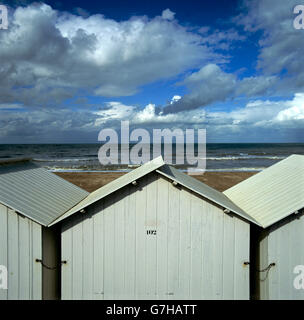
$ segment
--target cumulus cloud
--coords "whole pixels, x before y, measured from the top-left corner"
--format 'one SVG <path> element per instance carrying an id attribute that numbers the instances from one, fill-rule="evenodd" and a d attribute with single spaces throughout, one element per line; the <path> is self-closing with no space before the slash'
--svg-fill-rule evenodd
<path id="1" fill-rule="evenodd" d="M 206 129 L 208 141 L 219 142 L 229 142 L 233 141 L 238 142 L 242 141 L 247 142 L 274 142 L 287 141 L 292 142 L 299 141 L 303 141 L 304 133 L 304 93 L 298 93 L 291 99 L 263 99 L 251 100 L 242 107 L 234 108 L 230 111 L 213 111 L 211 107 L 207 110 L 203 108 L 187 111 L 183 111 L 178 113 L 162 114 L 158 113 L 154 104 L 149 104 L 142 110 L 133 107 L 132 116 L 131 118 L 126 117 L 122 120 L 130 120 L 130 126 L 141 127 L 148 129 L 159 128 L 168 128 L 172 129 L 179 128 L 184 130 L 187 128 L 202 128 Z M 116 126 L 120 127 L 120 122 L 116 122 Z M 115 125 L 111 122 L 111 126 Z"/>
<path id="2" fill-rule="evenodd" d="M 180 100 L 182 97 L 178 95 L 174 95 L 176 96 L 173 96 L 170 102 L 170 104 L 172 104 Z"/>
<path id="3" fill-rule="evenodd" d="M 60 137 L 79 133 L 78 137 L 93 134 L 96 141 L 96 130 L 102 126 L 114 126 L 122 120 L 130 119 L 134 125 L 179 127 L 204 126 L 215 136 L 244 133 L 257 127 L 260 135 L 262 129 L 277 130 L 284 128 L 303 130 L 303 94 L 297 93 L 293 99 L 265 100 L 265 96 L 291 94 L 304 91 L 304 66 L 302 56 L 304 49 L 303 30 L 295 30 L 292 23 L 295 16 L 292 10 L 297 1 L 277 1 L 274 7 L 272 0 L 258 1 L 244 1 L 244 13 L 234 20 L 248 32 L 261 32 L 262 36 L 257 64 L 257 74 L 241 79 L 237 72 L 228 72 L 226 64 L 230 56 L 218 54 L 218 51 L 230 49 L 233 44 L 244 40 L 244 33 L 240 33 L 240 29 L 214 30 L 208 27 L 202 27 L 198 31 L 181 25 L 175 18 L 175 13 L 168 9 L 152 19 L 142 16 L 119 22 L 99 14 L 91 15 L 75 7 L 76 14 L 59 12 L 44 4 L 33 4 L 11 10 L 10 29 L 0 33 L 0 61 L 5 61 L 0 67 L 0 138 L 3 143 L 9 138 L 26 137 L 29 141 L 38 137 Z M 167 105 L 160 107 L 152 103 L 142 108 L 119 102 L 120 97 L 134 95 L 147 84 L 185 74 L 185 78 L 177 84 L 187 88 L 185 96 L 175 95 Z M 63 102 L 74 99 L 78 106 L 90 104 L 83 97 L 90 95 L 97 97 L 115 97 L 112 102 L 105 103 L 98 111 L 69 110 Z M 206 111 L 202 108 L 220 102 L 230 101 L 242 95 L 253 100 L 243 107 L 230 111 Z M 15 0 L 14 4 L 27 2 Z"/>
<path id="4" fill-rule="evenodd" d="M 173 20 L 175 15 L 175 13 L 173 12 L 168 8 L 166 9 L 162 12 L 162 18 L 168 20 Z"/>
<path id="5" fill-rule="evenodd" d="M 251 100 L 242 107 L 235 108 L 230 111 L 214 111 L 201 108 L 197 110 L 185 111 L 178 113 L 171 114 L 158 113 L 155 104 L 149 104 L 142 109 L 132 106 L 127 106 L 117 102 L 107 103 L 108 110 L 103 110 L 94 114 L 101 116 L 96 123 L 104 123 L 114 120 L 129 120 L 133 124 L 169 124 L 173 125 L 182 124 L 186 125 L 193 124 L 199 124 L 203 126 L 229 126 L 233 125 L 244 126 L 262 126 L 266 124 L 274 126 L 284 122 L 300 120 L 299 125 L 304 125 L 304 93 L 298 93 L 290 100 Z M 174 96 L 171 101 L 179 100 L 178 96 Z"/>
<path id="6" fill-rule="evenodd" d="M 161 110 L 165 114 L 196 109 L 218 101 L 224 100 L 234 91 L 236 79 L 234 75 L 223 72 L 216 64 L 208 64 L 202 68 L 197 72 L 193 73 L 182 82 L 192 91 L 190 93 L 185 95 L 180 99 L 172 104 L 166 106 Z"/>
<path id="7" fill-rule="evenodd" d="M 216 46 L 217 51 L 218 50 L 226 50 L 230 49 L 233 44 L 244 41 L 246 38 L 246 36 L 239 33 L 236 29 L 232 28 L 231 28 L 227 30 L 212 30 L 211 32 L 211 29 L 207 27 L 200 27 L 199 31 L 203 36 L 204 42 L 205 42 L 212 46 Z"/>
<path id="8" fill-rule="evenodd" d="M 217 124 L 218 127 L 225 128 L 229 128 L 246 134 L 246 130 L 256 129 L 256 136 L 260 137 L 260 130 L 270 130 L 279 131 L 287 127 L 292 130 L 300 130 L 304 133 L 304 93 L 297 93 L 292 100 L 254 100 L 247 103 L 244 107 L 235 109 L 228 112 L 212 112 L 208 113 L 209 123 Z"/>
<path id="9" fill-rule="evenodd" d="M 73 143 L 82 142 L 95 141 L 97 136 L 96 133 L 96 128 L 94 125 L 97 115 L 92 114 L 91 112 L 75 111 L 64 109 L 59 110 L 55 109 L 49 109 L 33 110 L 24 108 L 23 110 L 16 110 L 12 112 L 9 110 L 2 110 L 0 120 L 0 143 L 36 143 L 39 136 L 39 143 L 73 142 Z"/>
<path id="10" fill-rule="evenodd" d="M 242 107 L 235 108 L 230 111 L 214 111 L 201 108 L 196 110 L 184 111 L 178 113 L 158 114 L 155 104 L 149 104 L 142 109 L 135 106 L 123 104 L 117 101 L 108 102 L 102 110 L 95 112 L 76 110 L 72 111 L 68 109 L 59 110 L 55 109 L 29 110 L 25 107 L 21 110 L 16 109 L 13 113 L 10 109 L 1 111 L 0 126 L 0 143 L 34 143 L 39 135 L 40 142 L 82 142 L 97 141 L 98 132 L 102 129 L 111 127 L 119 130 L 122 120 L 129 120 L 131 127 L 150 129 L 159 128 L 181 129 L 192 128 L 205 128 L 207 132 L 207 139 L 213 141 L 279 141 L 283 139 L 293 141 L 303 141 L 304 133 L 304 93 L 297 93 L 292 99 L 280 100 L 253 100 L 247 103 Z"/>
<path id="11" fill-rule="evenodd" d="M 211 112 L 206 113 L 207 131 L 207 136 L 210 140 L 224 142 L 238 141 L 255 142 L 303 142 L 304 132 L 304 119 L 303 115 L 304 105 L 304 93 L 297 93 L 292 100 L 254 100 L 249 102 L 243 107 L 237 108 L 231 111 Z"/>
<path id="12" fill-rule="evenodd" d="M 240 96 L 250 97 L 281 96 L 293 94 L 304 90 L 304 67 L 302 55 L 304 51 L 303 30 L 296 30 L 293 25 L 293 21 L 296 16 L 293 12 L 293 8 L 298 4 L 296 0 L 287 1 L 279 0 L 274 4 L 272 0 L 261 1 L 257 0 L 252 1 L 246 0 L 242 4 L 243 13 L 232 20 L 250 34 L 259 31 L 263 34 L 258 43 L 260 50 L 256 63 L 257 74 L 250 77 L 238 78 L 235 73 L 226 73 L 219 65 L 211 64 L 205 66 L 185 79 L 184 83 L 189 89 L 189 93 L 184 96 L 177 102 L 164 107 L 164 113 L 177 112 L 199 108 L 217 102 L 236 98 Z M 230 49 L 230 42 L 243 41 L 245 37 L 233 28 L 225 31 L 218 30 L 214 31 L 209 28 L 203 27 L 198 31 L 203 35 L 206 43 L 217 46 L 217 49 Z"/>
<path id="13" fill-rule="evenodd" d="M 110 126 L 120 126 L 120 121 L 127 120 L 133 125 L 141 125 L 145 126 L 154 125 L 154 126 L 161 125 L 161 126 L 165 125 L 170 126 L 170 125 L 179 126 L 198 124 L 203 124 L 205 120 L 205 112 L 204 110 L 189 112 L 183 112 L 175 114 L 158 114 L 156 105 L 151 103 L 147 105 L 143 108 L 139 108 L 135 106 L 128 106 L 121 103 L 117 101 L 114 102 L 106 103 L 106 107 L 98 112 L 92 113 L 97 116 L 95 122 L 95 126 L 105 125 Z M 175 95 L 171 101 L 176 101 L 180 99 L 180 96 Z"/>
<path id="14" fill-rule="evenodd" d="M 295 120 L 304 120 L 304 94 L 302 93 L 297 93 L 292 101 L 286 103 L 287 107 L 287 108 L 279 112 L 275 119 L 282 122 L 282 121 Z"/>
<path id="15" fill-rule="evenodd" d="M 272 0 L 260 1 L 243 1 L 244 12 L 233 20 L 243 27 L 245 31 L 254 32 L 262 29 L 263 35 L 259 42 L 260 52 L 257 63 L 259 75 L 239 79 L 235 73 L 228 73 L 222 70 L 219 65 L 209 64 L 203 67 L 186 78 L 183 83 L 188 87 L 190 92 L 184 96 L 178 101 L 163 108 L 163 113 L 180 112 L 186 110 L 191 110 L 206 106 L 216 102 L 221 102 L 241 96 L 250 97 L 259 97 L 275 95 L 280 96 L 304 90 L 304 67 L 302 56 L 304 50 L 303 31 L 294 29 L 293 24 L 294 15 L 293 9 L 297 2 L 293 0 L 289 1 L 280 0 L 274 5 Z M 199 32 L 204 35 L 207 43 L 214 45 L 221 49 L 229 48 L 229 41 L 244 41 L 244 36 L 239 34 L 236 30 L 232 29 L 224 31 L 212 31 L 204 26 Z"/>
<path id="16" fill-rule="evenodd" d="M 296 0 L 279 0 L 274 2 L 271 0 L 265 0 L 261 1 L 255 0 L 251 1 L 245 0 L 244 6 L 246 14 L 242 13 L 234 21 L 243 26 L 245 30 L 251 32 L 258 31 L 262 31 L 263 35 L 262 39 L 259 41 L 260 49 L 257 65 L 266 75 L 271 75 L 284 73 L 289 77 L 282 84 L 282 89 L 287 87 L 290 90 L 296 91 L 303 90 L 304 86 L 304 74 L 303 53 L 304 49 L 303 30 L 296 30 L 293 26 L 293 22 L 296 16 L 293 12 L 294 7 L 300 3 Z"/>
<path id="17" fill-rule="evenodd" d="M 127 106 L 119 102 L 113 101 L 114 102 L 110 102 L 106 103 L 106 107 L 99 111 L 93 113 L 98 116 L 98 117 L 95 122 L 95 126 L 98 126 L 107 122 L 115 120 L 123 120 L 127 119 L 132 116 L 133 116 L 135 109 L 135 107 L 131 106 Z"/>
<path id="18" fill-rule="evenodd" d="M 196 112 L 187 112 L 176 114 L 159 114 L 155 105 L 153 104 L 149 104 L 142 110 L 136 113 L 132 119 L 131 124 L 150 126 L 148 125 L 161 126 L 167 126 L 171 127 L 172 126 L 179 127 L 192 126 L 196 124 L 203 124 L 205 120 L 205 112 L 201 110 L 202 111 Z"/>
<path id="19" fill-rule="evenodd" d="M 33 4 L 26 7 L 19 7 L 13 11 L 10 21 L 10 28 L 5 32 L 0 32 L 0 60 L 6 62 L 0 66 L 0 92 L 2 102 L 18 102 L 26 104 L 39 106 L 43 104 L 54 105 L 74 96 L 80 90 L 86 90 L 89 94 L 110 97 L 131 95 L 137 92 L 140 86 L 162 79 L 173 77 L 188 69 L 198 65 L 209 59 L 212 54 L 210 50 L 204 45 L 202 37 L 172 20 L 175 14 L 168 9 L 163 12 L 163 17 L 159 16 L 151 19 L 145 16 L 139 17 L 133 17 L 128 20 L 119 22 L 105 17 L 99 14 L 88 16 L 82 16 L 59 12 L 44 4 Z"/>
<path id="20" fill-rule="evenodd" d="M 238 81 L 235 93 L 236 96 L 243 95 L 248 96 L 246 97 L 263 96 L 273 94 L 278 91 L 278 86 L 279 78 L 276 76 L 253 76 L 251 77 L 246 77 L 239 81 Z"/>
<path id="21" fill-rule="evenodd" d="M 183 84 L 187 86 L 190 92 L 179 99 L 175 101 L 173 101 L 162 109 L 159 110 L 165 114 L 179 112 L 187 110 L 192 110 L 207 106 L 213 103 L 226 101 L 228 99 L 237 97 L 241 95 L 248 97 L 262 96 L 268 93 L 273 93 L 276 87 L 278 79 L 276 76 L 261 76 L 238 79 L 236 75 L 232 73 L 227 73 L 221 69 L 217 64 L 208 64 L 200 69 L 199 71 L 193 73 L 184 80 Z"/>

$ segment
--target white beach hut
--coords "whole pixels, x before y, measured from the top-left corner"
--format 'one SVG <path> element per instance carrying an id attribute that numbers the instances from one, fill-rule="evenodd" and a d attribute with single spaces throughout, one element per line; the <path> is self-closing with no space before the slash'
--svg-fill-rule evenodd
<path id="1" fill-rule="evenodd" d="M 252 276 L 253 298 L 262 299 L 304 299 L 304 289 L 296 285 L 298 281 L 303 284 L 304 274 L 297 275 L 294 271 L 298 272 L 304 268 L 304 179 L 304 155 L 293 155 L 285 159 L 223 192 L 241 208 L 261 225 L 264 229 L 252 226 L 251 235 L 252 256 L 251 260 L 253 272 Z M 296 266 L 303 266 L 297 270 Z"/>
<path id="2" fill-rule="evenodd" d="M 60 235 L 55 228 L 46 228 L 50 223 L 88 195 L 88 193 L 70 183 L 24 159 L 19 160 L 0 161 L 0 265 L 7 269 L 7 289 L 0 288 L 0 300 L 15 299 L 55 299 L 60 297 L 60 258 Z"/>
<path id="3" fill-rule="evenodd" d="M 160 156 L 90 194 L 76 206 L 52 223 L 61 225 L 62 233 L 62 260 L 67 261 L 62 267 L 62 299 L 249 299 L 249 221 L 254 222 L 247 214 L 224 195 L 193 178 L 165 164 Z"/>

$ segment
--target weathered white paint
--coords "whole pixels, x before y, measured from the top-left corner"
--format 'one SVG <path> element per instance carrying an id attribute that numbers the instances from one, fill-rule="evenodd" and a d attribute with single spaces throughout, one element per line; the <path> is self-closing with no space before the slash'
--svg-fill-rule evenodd
<path id="1" fill-rule="evenodd" d="M 41 259 L 42 255 L 41 226 L 25 217 L 20 216 L 12 210 L 1 204 L 0 205 L 0 265 L 5 265 L 8 270 L 8 290 L 0 290 L 0 300 L 18 300 L 16 299 L 27 300 L 32 299 L 37 300 L 42 298 L 42 267 L 40 263 L 35 262 L 35 259 Z"/>
<path id="2" fill-rule="evenodd" d="M 261 281 L 266 277 L 266 272 L 260 273 L 260 299 L 281 300 L 287 300 L 304 299 L 304 289 L 295 289 L 293 284 L 294 280 L 297 275 L 293 273 L 295 265 L 304 265 L 304 253 L 303 249 L 304 237 L 304 214 L 301 215 L 293 215 L 272 226 L 262 233 L 261 239 L 259 244 L 260 252 L 260 271 L 269 265 L 269 264 L 274 262 L 276 265 L 271 268 L 265 281 Z"/>
<path id="3" fill-rule="evenodd" d="M 242 264 L 249 259 L 249 223 L 235 216 L 225 214 L 221 208 L 184 188 L 174 187 L 170 181 L 156 173 L 152 173 L 139 180 L 137 186 L 128 185 L 87 208 L 85 214 L 79 213 L 62 222 L 62 260 L 67 260 L 67 264 L 62 266 L 62 299 L 236 299 L 249 299 L 249 267 Z M 146 233 L 155 230 L 157 235 Z"/>

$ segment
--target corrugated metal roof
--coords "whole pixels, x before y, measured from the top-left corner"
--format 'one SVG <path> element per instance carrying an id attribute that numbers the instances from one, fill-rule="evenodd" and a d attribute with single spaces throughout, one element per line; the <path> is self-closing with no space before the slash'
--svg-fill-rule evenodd
<path id="1" fill-rule="evenodd" d="M 22 160 L 18 161 L 6 161 L 0 164 L 0 203 L 5 205 L 42 225 L 46 226 L 73 206 L 74 206 L 87 196 L 87 192 L 76 186 L 38 166 L 30 162 Z"/>
<path id="2" fill-rule="evenodd" d="M 159 168 L 165 164 L 161 156 L 148 162 L 126 174 L 120 177 L 100 188 L 96 190 L 90 194 L 82 201 L 79 204 L 72 208 L 63 215 L 54 221 L 51 225 L 55 224 L 64 219 L 79 211 L 112 193 L 133 182 L 134 181 Z"/>
<path id="3" fill-rule="evenodd" d="M 156 171 L 163 175 L 192 191 L 213 202 L 219 205 L 224 208 L 228 209 L 238 215 L 254 223 L 260 225 L 255 219 L 251 217 L 235 204 L 226 196 L 222 193 L 214 189 L 194 178 L 188 175 L 183 173 L 175 168 L 171 166 L 165 165 Z"/>
<path id="4" fill-rule="evenodd" d="M 151 172 L 155 171 L 179 183 L 190 190 L 199 194 L 223 207 L 228 209 L 242 217 L 248 220 L 258 224 L 254 219 L 249 216 L 241 209 L 237 206 L 228 198 L 224 194 L 213 189 L 201 182 L 183 173 L 176 169 L 165 164 L 161 156 L 126 174 L 93 192 L 86 198 L 55 221 L 51 225 L 56 223 L 68 217 L 112 193 L 127 185 Z"/>
<path id="5" fill-rule="evenodd" d="M 227 190 L 223 193 L 226 195 L 240 207 L 261 224 L 265 228 L 279 221 L 304 207 L 304 155 L 292 155 L 287 158 L 262 171 Z"/>

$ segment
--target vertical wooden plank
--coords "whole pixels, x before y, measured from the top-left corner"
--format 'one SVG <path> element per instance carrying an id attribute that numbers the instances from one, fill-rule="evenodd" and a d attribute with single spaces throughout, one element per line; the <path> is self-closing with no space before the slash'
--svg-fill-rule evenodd
<path id="1" fill-rule="evenodd" d="M 17 215 L 13 210 L 9 209 L 8 212 L 8 300 L 19 300 L 19 253 L 18 246 L 19 248 L 18 237 L 18 219 Z"/>
<path id="2" fill-rule="evenodd" d="M 234 229 L 235 225 L 234 220 L 238 218 L 236 218 L 228 214 L 224 214 L 223 237 L 223 299 L 234 299 L 234 272 L 235 250 L 235 231 Z"/>
<path id="3" fill-rule="evenodd" d="M 289 230 L 292 249 L 290 255 L 291 253 L 291 258 L 289 266 L 292 277 L 292 284 L 291 297 L 288 299 L 297 300 L 304 300 L 304 290 L 298 290 L 294 288 L 293 284 L 294 280 L 298 275 L 293 273 L 295 266 L 300 265 L 304 265 L 304 254 L 303 250 L 304 236 L 303 229 L 304 231 L 304 215 L 299 216 L 295 218 L 291 216 L 288 228 Z"/>
<path id="4" fill-rule="evenodd" d="M 67 261 L 67 263 L 62 265 L 61 272 L 61 300 L 71 300 L 73 295 L 72 296 L 73 284 L 73 270 L 72 247 L 72 222 L 73 216 L 71 220 L 67 220 L 64 224 L 62 230 L 61 239 L 62 261 Z"/>
<path id="5" fill-rule="evenodd" d="M 301 232 L 304 228 L 304 216 L 302 213 L 300 220 L 298 224 L 296 219 L 295 223 L 297 224 L 297 228 L 298 228 L 293 234 L 294 238 L 298 238 L 297 239 L 298 242 L 297 247 L 302 247 L 302 243 L 304 243 L 304 233 L 302 232 Z M 294 260 L 296 259 L 296 263 L 293 263 L 293 270 L 296 265 L 304 265 L 304 254 L 303 250 L 297 249 L 293 252 Z M 296 291 L 301 291 L 297 297 L 297 299 L 299 299 L 304 300 L 304 290 L 298 290 Z M 296 258 L 297 256 L 297 251 L 300 251 L 299 258 Z"/>
<path id="6" fill-rule="evenodd" d="M 30 260 L 29 249 L 32 244 L 30 242 L 30 221 L 26 218 L 18 216 L 19 232 L 19 290 L 19 299 L 24 300 L 30 300 L 30 286 L 32 285 L 30 282 L 30 263 L 33 263 Z"/>
<path id="7" fill-rule="evenodd" d="M 93 300 L 93 241 L 94 237 L 93 226 L 93 219 L 91 216 L 91 212 L 92 208 L 87 208 L 88 211 L 85 216 L 83 222 L 83 273 L 82 277 L 83 281 L 82 285 L 83 287 L 83 299 L 88 300 Z"/>
<path id="8" fill-rule="evenodd" d="M 115 217 L 114 199 L 112 195 L 105 200 L 104 215 L 105 233 L 104 244 L 105 242 L 103 261 L 104 259 L 104 299 L 108 299 L 110 300 L 114 299 L 114 276 L 115 278 L 114 270 L 115 270 L 114 266 L 115 262 L 114 257 L 115 257 L 114 253 L 115 243 Z"/>
<path id="9" fill-rule="evenodd" d="M 104 217 L 103 202 L 99 201 L 94 209 L 93 220 L 93 234 L 94 240 L 93 247 L 94 245 L 93 266 L 93 276 L 94 282 L 93 280 L 94 292 L 94 299 L 103 300 L 104 298 L 104 236 L 105 232 L 104 223 Z"/>
<path id="10" fill-rule="evenodd" d="M 5 292 L 6 298 L 11 299 L 19 299 L 26 300 L 30 299 L 39 300 L 42 298 L 42 265 L 34 260 L 42 258 L 42 251 L 41 226 L 36 223 L 32 222 L 28 219 L 20 216 L 10 209 L 3 210 L 4 206 L 3 205 L 1 212 L 8 210 L 7 211 L 6 219 L 2 213 L 0 219 L 1 217 L 3 223 L 2 228 L 7 227 L 6 231 L 0 234 L 7 235 L 1 244 L 5 245 L 7 252 L 7 257 L 6 264 L 8 268 L 8 284 L 9 290 Z"/>
<path id="11" fill-rule="evenodd" d="M 201 207 L 201 200 L 197 197 L 192 195 L 191 200 L 191 299 L 201 299 L 202 270 L 202 232 L 201 228 L 202 222 L 202 215 L 200 211 Z"/>
<path id="12" fill-rule="evenodd" d="M 32 221 L 32 252 L 33 254 L 31 263 L 32 265 L 32 277 L 33 285 L 32 283 L 33 288 L 32 295 L 33 300 L 41 300 L 42 298 L 42 267 L 41 263 L 37 263 L 35 259 L 42 259 L 42 227 L 36 223 Z"/>
<path id="13" fill-rule="evenodd" d="M 213 252 L 213 275 L 214 273 L 213 282 L 213 294 L 212 299 L 223 299 L 223 228 L 224 214 L 222 210 L 214 206 L 214 212 L 212 232 Z"/>
<path id="14" fill-rule="evenodd" d="M 293 282 L 291 278 L 291 270 L 289 270 L 290 252 L 290 235 L 288 229 L 284 226 L 274 232 L 278 233 L 279 242 L 278 244 L 279 259 L 276 267 L 279 273 L 279 288 L 278 286 L 279 294 L 278 299 L 289 299 L 291 288 Z"/>
<path id="15" fill-rule="evenodd" d="M 169 299 L 178 299 L 179 293 L 179 260 L 180 248 L 179 250 L 180 242 L 180 189 L 170 184 L 169 187 L 169 199 L 168 222 L 168 239 L 167 237 L 168 245 L 168 291 Z"/>
<path id="16" fill-rule="evenodd" d="M 156 210 L 157 208 L 157 176 L 151 175 L 148 176 L 147 195 L 147 201 L 146 224 L 146 230 L 154 231 L 155 229 L 156 234 L 146 234 L 146 253 L 147 257 L 146 264 L 146 293 L 148 299 L 155 299 L 157 296 L 157 285 L 156 287 L 157 282 L 157 232 L 158 227 Z"/>
<path id="17" fill-rule="evenodd" d="M 29 271 L 30 287 L 30 299 L 33 300 L 34 292 L 33 293 L 34 289 L 33 283 L 34 276 L 33 271 L 34 265 L 33 260 L 34 262 L 33 253 L 33 221 L 30 221 L 30 227 L 29 234 L 30 240 L 29 238 L 30 243 L 29 252 L 29 265 L 30 269 Z"/>
<path id="18" fill-rule="evenodd" d="M 302 248 L 302 244 L 304 243 L 304 234 L 302 231 L 304 228 L 304 215 L 302 214 L 299 219 L 300 220 L 296 219 L 293 223 L 297 226 L 295 230 L 296 231 L 291 231 L 293 235 L 293 238 L 296 239 L 296 246 L 295 251 L 294 249 L 292 253 L 293 257 L 292 267 L 292 271 L 294 271 L 294 267 L 297 265 L 304 265 L 304 251 L 299 249 Z M 298 292 L 293 296 L 295 296 L 297 300 L 298 299 L 304 300 L 304 290 L 296 290 L 293 286 L 293 290 Z M 296 275 L 292 274 L 294 275 L 293 281 Z M 296 253 L 299 252 L 299 255 Z"/>
<path id="19" fill-rule="evenodd" d="M 125 197 L 126 191 L 123 189 L 113 195 L 115 203 L 114 204 L 114 226 L 115 230 L 114 251 L 114 295 L 115 293 L 114 299 L 123 299 L 124 295 L 124 248 L 125 232 L 124 219 L 125 201 Z"/>
<path id="20" fill-rule="evenodd" d="M 236 217 L 234 218 L 235 224 L 235 250 L 234 283 L 234 295 L 235 299 L 240 300 L 248 300 L 250 296 L 249 281 L 249 271 L 250 273 L 249 265 L 244 265 L 244 262 L 249 261 L 249 231 L 250 233 L 249 227 L 249 223 L 242 221 Z"/>
<path id="21" fill-rule="evenodd" d="M 136 258 L 135 254 L 136 242 L 136 228 L 135 230 L 136 222 L 136 193 L 137 187 L 135 187 L 130 190 L 125 209 L 125 242 L 124 253 L 125 259 L 124 257 L 125 263 L 124 274 L 125 284 L 125 291 L 127 294 L 126 299 L 135 299 L 135 268 L 136 268 L 135 264 Z"/>
<path id="22" fill-rule="evenodd" d="M 216 207 L 202 199 L 201 200 L 201 208 L 200 213 L 202 216 L 201 233 L 202 231 L 202 284 L 201 299 L 211 299 L 213 296 L 213 288 L 214 266 L 214 258 L 218 253 L 213 248 L 213 243 L 212 239 L 214 230 L 213 229 L 213 219 L 216 214 Z"/>
<path id="23" fill-rule="evenodd" d="M 78 215 L 74 225 L 72 229 L 72 255 L 73 271 L 72 276 L 73 288 L 72 295 L 73 293 L 72 300 L 79 300 L 83 299 L 83 261 L 84 263 L 83 254 L 83 216 Z"/>
<path id="24" fill-rule="evenodd" d="M 7 219 L 8 219 L 7 207 L 1 204 L 0 205 L 0 265 L 2 265 L 8 268 L 8 254 L 7 231 L 8 223 Z M 7 300 L 8 296 L 8 290 L 0 290 L 0 300 Z"/>
<path id="25" fill-rule="evenodd" d="M 180 273 L 179 282 L 179 297 L 182 299 L 191 299 L 190 290 L 190 282 L 189 280 L 191 272 L 191 198 L 192 196 L 190 192 L 184 189 L 182 189 L 180 193 L 180 254 L 179 269 Z"/>
<path id="26" fill-rule="evenodd" d="M 158 185 L 157 190 L 157 198 L 158 196 L 157 205 L 157 221 L 158 225 L 157 234 L 157 290 L 159 299 L 168 299 L 168 241 L 167 243 L 168 235 L 168 214 L 169 206 L 168 208 L 169 201 L 169 197 L 168 193 L 169 187 L 169 182 L 160 176 L 157 182 Z"/>
<path id="27" fill-rule="evenodd" d="M 146 211 L 147 187 L 145 186 L 146 180 L 146 176 L 139 182 L 139 190 L 136 194 L 136 263 L 135 284 L 136 290 L 135 295 L 136 299 L 146 299 L 146 237 L 146 229 L 145 225 L 146 217 Z"/>
<path id="28" fill-rule="evenodd" d="M 275 231 L 270 231 L 268 238 L 268 254 L 267 258 L 268 258 L 267 262 L 261 269 L 266 268 L 270 263 L 275 262 L 277 267 L 272 268 L 269 272 L 266 281 L 268 282 L 269 298 L 271 300 L 277 300 L 281 298 L 279 294 L 280 290 L 279 288 L 281 279 L 280 278 L 281 259 L 284 259 L 284 255 L 282 258 L 279 250 L 280 246 L 280 239 L 279 232 Z M 265 278 L 265 272 L 263 272 L 260 277 L 261 279 Z"/>

